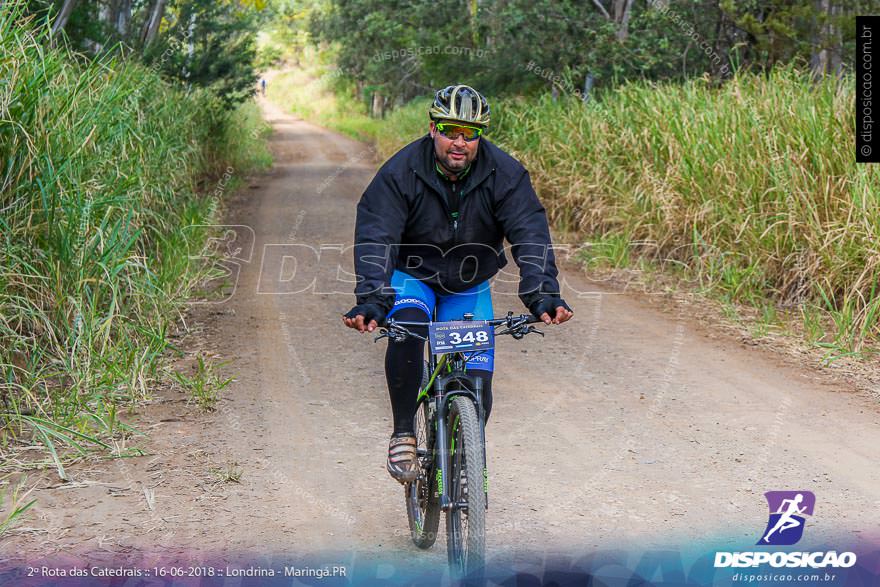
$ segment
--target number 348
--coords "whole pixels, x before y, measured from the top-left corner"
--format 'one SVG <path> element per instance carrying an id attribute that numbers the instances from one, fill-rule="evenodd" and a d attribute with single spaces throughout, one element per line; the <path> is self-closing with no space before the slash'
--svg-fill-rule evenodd
<path id="1" fill-rule="evenodd" d="M 450 333 L 450 342 L 455 345 L 463 343 L 488 342 L 488 333 L 484 331 L 476 331 L 478 332 L 468 331 L 463 336 L 457 332 Z"/>

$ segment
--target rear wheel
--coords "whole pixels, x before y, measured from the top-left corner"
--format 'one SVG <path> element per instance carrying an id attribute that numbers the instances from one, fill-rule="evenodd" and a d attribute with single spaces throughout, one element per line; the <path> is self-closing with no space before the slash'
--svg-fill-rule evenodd
<path id="1" fill-rule="evenodd" d="M 467 397 L 457 396 L 452 399 L 449 412 L 450 464 L 450 495 L 453 505 L 447 513 L 447 551 L 450 568 L 454 578 L 478 578 L 483 566 L 485 554 L 486 498 L 484 490 L 485 464 L 483 460 L 484 453 L 479 422 L 474 403 Z"/>
<path id="2" fill-rule="evenodd" d="M 433 453 L 435 433 L 434 406 L 430 397 L 420 401 L 417 407 L 414 424 L 417 441 L 417 448 L 419 463 L 419 477 L 413 482 L 405 485 L 405 492 L 409 524 L 412 540 L 417 547 L 424 549 L 431 547 L 435 542 L 439 525 L 440 513 L 439 495 L 437 491 Z M 427 382 L 427 375 L 423 375 L 422 390 Z"/>

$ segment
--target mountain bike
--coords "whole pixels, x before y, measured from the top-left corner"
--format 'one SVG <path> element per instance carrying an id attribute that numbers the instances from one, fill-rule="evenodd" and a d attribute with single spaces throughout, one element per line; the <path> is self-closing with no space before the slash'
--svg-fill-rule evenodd
<path id="1" fill-rule="evenodd" d="M 412 540 L 418 548 L 428 549 L 436 542 L 441 511 L 446 514 L 447 558 L 453 578 L 475 577 L 482 569 L 485 553 L 486 512 L 488 508 L 488 473 L 486 465 L 485 420 L 482 399 L 482 378 L 467 374 L 467 362 L 494 347 L 494 338 L 507 334 L 518 340 L 530 333 L 544 334 L 530 325 L 539 321 L 531 315 L 508 312 L 506 317 L 475 321 L 473 314 L 465 314 L 460 321 L 435 322 L 436 312 L 431 322 L 402 322 L 390 318 L 383 324 L 376 341 L 382 338 L 400 341 L 413 337 L 429 342 L 417 404 L 415 422 L 419 473 L 417 479 L 404 485 L 407 513 Z M 407 327 L 428 325 L 428 338 L 410 331 Z"/>

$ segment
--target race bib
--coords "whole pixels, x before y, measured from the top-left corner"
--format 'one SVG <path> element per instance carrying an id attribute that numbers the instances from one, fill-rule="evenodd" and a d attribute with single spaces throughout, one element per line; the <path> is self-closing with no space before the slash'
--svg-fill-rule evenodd
<path id="1" fill-rule="evenodd" d="M 434 322 L 429 325 L 429 338 L 432 352 L 436 354 L 460 351 L 474 351 L 494 348 L 494 328 L 483 321 L 449 321 L 447 322 Z"/>

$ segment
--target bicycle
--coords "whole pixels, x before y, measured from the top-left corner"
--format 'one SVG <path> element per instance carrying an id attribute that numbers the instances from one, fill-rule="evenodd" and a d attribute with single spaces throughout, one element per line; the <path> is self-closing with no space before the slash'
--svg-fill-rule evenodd
<path id="1" fill-rule="evenodd" d="M 416 546 L 422 549 L 430 548 L 436 541 L 441 511 L 446 513 L 447 559 L 454 578 L 475 577 L 482 569 L 485 553 L 485 529 L 488 504 L 488 473 L 486 465 L 485 422 L 482 400 L 482 379 L 467 374 L 466 363 L 494 346 L 494 338 L 505 334 L 521 340 L 528 333 L 545 334 L 530 325 L 540 321 L 529 314 L 515 315 L 509 311 L 506 317 L 475 321 L 473 314 L 465 314 L 460 321 L 436 322 L 436 311 L 431 322 L 401 322 L 390 318 L 383 325 L 375 341 L 385 337 L 399 342 L 411 336 L 429 342 L 417 404 L 415 421 L 419 474 L 416 480 L 405 484 L 404 490 L 411 537 Z M 406 326 L 429 326 L 428 338 L 411 331 Z"/>

